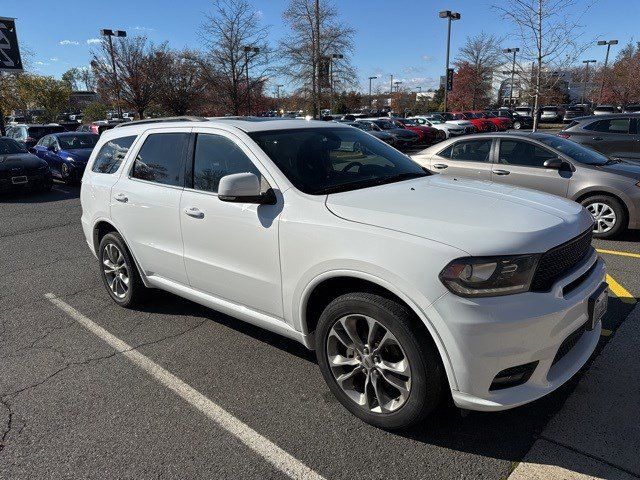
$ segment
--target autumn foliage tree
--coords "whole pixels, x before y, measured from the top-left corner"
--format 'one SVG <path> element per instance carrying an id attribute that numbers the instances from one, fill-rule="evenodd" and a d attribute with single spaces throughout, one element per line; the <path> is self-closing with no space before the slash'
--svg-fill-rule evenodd
<path id="1" fill-rule="evenodd" d="M 634 43 L 630 41 L 620 51 L 612 65 L 609 65 L 605 71 L 603 66 L 599 69 L 595 77 L 597 81 L 595 83 L 594 88 L 590 93 L 589 99 L 595 102 L 600 102 L 599 93 L 604 78 L 604 86 L 602 98 L 602 103 L 624 106 L 633 103 L 640 103 L 640 81 L 638 81 L 638 72 L 640 72 L 640 42 Z"/>
<path id="2" fill-rule="evenodd" d="M 448 95 L 449 108 L 452 110 L 472 110 L 485 108 L 491 103 L 491 82 L 489 78 L 482 69 L 478 69 L 468 62 L 464 61 L 457 63 L 457 68 L 453 80 L 453 89 Z"/>

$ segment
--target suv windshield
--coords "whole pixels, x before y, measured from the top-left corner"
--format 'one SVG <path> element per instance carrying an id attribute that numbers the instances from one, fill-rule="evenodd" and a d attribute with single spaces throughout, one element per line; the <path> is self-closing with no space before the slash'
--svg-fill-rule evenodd
<path id="1" fill-rule="evenodd" d="M 331 127 L 327 128 L 312 128 L 251 132 L 250 136 L 293 184 L 298 189 L 309 194 L 328 194 L 364 188 L 428 175 L 421 167 L 406 156 L 362 131 L 351 128 Z"/>
<path id="2" fill-rule="evenodd" d="M 0 138 L 0 155 L 28 153 L 28 151 L 21 144 L 14 140 L 9 138 Z"/>
<path id="3" fill-rule="evenodd" d="M 546 136 L 538 139 L 543 143 L 563 153 L 578 162 L 591 165 L 603 165 L 612 162 L 609 158 L 597 152 L 572 141 L 560 137 Z"/>

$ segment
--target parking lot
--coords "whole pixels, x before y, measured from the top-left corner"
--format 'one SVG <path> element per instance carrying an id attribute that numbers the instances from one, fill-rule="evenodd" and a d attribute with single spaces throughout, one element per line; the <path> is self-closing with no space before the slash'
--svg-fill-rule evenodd
<path id="1" fill-rule="evenodd" d="M 505 478 L 529 448 L 550 417 L 561 407 L 580 375 L 553 394 L 529 405 L 501 413 L 462 412 L 447 405 L 420 427 L 399 433 L 387 433 L 365 424 L 345 410 L 330 393 L 317 368 L 314 355 L 296 343 L 161 291 L 143 310 L 125 310 L 115 305 L 102 287 L 94 258 L 86 245 L 80 224 L 79 188 L 56 183 L 51 193 L 0 198 L 0 349 L 0 478 L 282 478 L 313 474 L 328 479 L 367 478 Z M 620 240 L 594 242 L 607 264 L 612 294 L 600 344 L 608 341 L 634 305 L 640 290 L 640 235 L 631 232 Z"/>

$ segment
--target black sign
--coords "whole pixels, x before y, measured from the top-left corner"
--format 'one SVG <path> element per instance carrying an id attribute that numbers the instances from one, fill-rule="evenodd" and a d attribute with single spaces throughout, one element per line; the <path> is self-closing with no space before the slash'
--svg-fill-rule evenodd
<path id="1" fill-rule="evenodd" d="M 23 69 L 22 63 L 20 55 L 14 19 L 0 17 L 0 71 L 22 71 Z"/>
<path id="2" fill-rule="evenodd" d="M 447 70 L 446 81 L 446 91 L 448 91 L 448 92 L 453 90 L 453 85 L 454 69 L 449 69 Z"/>

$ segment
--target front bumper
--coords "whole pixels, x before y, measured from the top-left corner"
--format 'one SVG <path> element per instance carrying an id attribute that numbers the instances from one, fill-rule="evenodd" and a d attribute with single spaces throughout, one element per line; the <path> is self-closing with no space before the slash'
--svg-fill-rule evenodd
<path id="1" fill-rule="evenodd" d="M 550 292 L 541 293 L 533 292 L 500 297 L 464 298 L 451 294 L 444 295 L 432 305 L 432 310 L 449 329 L 440 333 L 446 347 L 457 385 L 452 391 L 453 400 L 459 408 L 489 411 L 509 409 L 533 401 L 553 391 L 572 377 L 586 362 L 596 347 L 601 329 L 600 323 L 591 331 L 586 331 L 569 351 L 554 364 L 554 359 L 562 343 L 588 320 L 588 299 L 605 280 L 605 264 L 594 252 L 570 273 L 555 284 Z M 528 381 L 518 386 L 490 391 L 490 386 L 498 373 L 509 368 L 531 363 L 538 362 Z M 568 284 L 582 277 L 581 282 L 565 295 L 562 291 Z"/>

